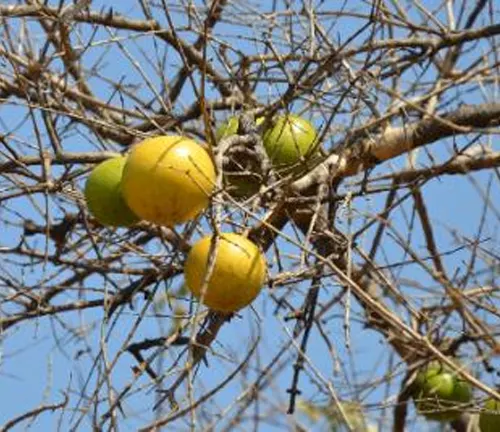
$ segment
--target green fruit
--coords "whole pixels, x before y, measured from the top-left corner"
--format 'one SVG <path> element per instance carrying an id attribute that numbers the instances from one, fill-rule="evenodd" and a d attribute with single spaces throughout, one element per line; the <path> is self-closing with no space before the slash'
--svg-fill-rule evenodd
<path id="1" fill-rule="evenodd" d="M 443 421 L 450 421 L 458 418 L 464 410 L 464 405 L 468 403 L 472 398 L 472 393 L 470 385 L 459 377 L 454 372 L 437 362 L 433 362 L 419 372 L 413 384 L 413 395 L 416 407 L 418 412 L 430 420 Z"/>
<path id="2" fill-rule="evenodd" d="M 445 399 L 450 399 L 453 394 L 455 385 L 455 380 L 452 374 L 446 373 L 442 373 L 429 377 L 424 381 L 424 385 L 423 390 L 426 394 L 431 395 L 435 395 L 440 398 Z"/>
<path id="3" fill-rule="evenodd" d="M 286 166 L 293 165 L 312 155 L 316 149 L 316 144 L 317 133 L 313 125 L 308 121 L 296 115 L 289 114 L 289 115 L 278 117 L 273 123 L 272 127 L 266 130 L 263 138 L 264 146 L 269 157 L 273 163 L 278 166 Z"/>
<path id="4" fill-rule="evenodd" d="M 493 399 L 488 399 L 484 406 L 485 411 L 481 412 L 479 422 L 481 432 L 496 432 L 500 431 L 500 401 Z M 493 411 L 497 411 L 499 413 L 494 413 Z"/>
<path id="5" fill-rule="evenodd" d="M 121 192 L 121 183 L 123 168 L 126 161 L 126 157 L 117 157 L 106 160 L 95 167 L 92 171 L 86 182 L 84 193 L 89 211 L 101 224 L 108 226 L 129 226 L 139 221 L 139 219 L 130 209 L 125 202 Z"/>
<path id="6" fill-rule="evenodd" d="M 456 378 L 454 394 L 453 396 L 456 401 L 466 404 L 472 400 L 472 389 L 469 383 L 459 378 Z"/>

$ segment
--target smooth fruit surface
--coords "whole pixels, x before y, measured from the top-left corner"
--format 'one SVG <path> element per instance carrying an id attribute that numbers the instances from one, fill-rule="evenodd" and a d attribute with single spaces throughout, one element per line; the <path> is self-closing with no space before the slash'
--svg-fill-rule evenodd
<path id="1" fill-rule="evenodd" d="M 467 404 L 472 398 L 472 392 L 469 384 L 464 381 L 453 372 L 436 362 L 433 362 L 419 372 L 414 383 L 414 398 L 417 411 L 429 419 L 439 421 L 449 421 L 458 418 L 464 409 L 464 404 Z"/>
<path id="2" fill-rule="evenodd" d="M 214 188 L 216 175 L 214 166 L 210 157 L 206 151 L 194 141 L 182 136 L 160 136 L 147 139 L 136 145 L 129 154 L 127 162 L 124 168 L 122 187 L 124 197 L 130 208 L 143 219 L 158 224 L 170 226 L 191 220 L 207 207 L 210 195 Z"/>
<path id="3" fill-rule="evenodd" d="M 207 306 L 212 309 L 224 312 L 232 312 L 240 309 L 251 303 L 259 294 L 265 279 L 267 266 L 265 258 L 257 246 L 251 241 L 240 235 L 232 233 L 226 233 L 220 235 L 216 252 L 214 268 L 203 293 L 202 291 L 207 272 L 212 236 L 206 236 L 197 242 L 190 251 L 184 267 L 184 271 L 187 285 L 191 292 Z"/>
<path id="4" fill-rule="evenodd" d="M 107 160 L 101 163 L 94 168 L 86 181 L 84 193 L 89 211 L 101 224 L 109 226 L 129 226 L 139 221 L 139 219 L 127 205 L 122 194 L 121 185 L 123 169 L 126 162 L 126 157 L 115 157 Z"/>
<path id="5" fill-rule="evenodd" d="M 317 133 L 313 125 L 308 121 L 296 115 L 289 114 L 289 115 L 278 117 L 273 123 L 272 127 L 265 131 L 263 138 L 264 146 L 269 157 L 274 164 L 280 166 L 285 166 L 295 164 L 301 160 L 301 158 L 310 156 L 314 149 L 315 151 Z"/>
<path id="6" fill-rule="evenodd" d="M 481 432 L 496 432 L 500 431 L 500 401 L 496 401 L 495 399 L 488 399 L 483 407 L 485 411 L 481 412 L 480 417 L 479 423 Z M 497 411 L 499 413 L 494 413 L 493 411 Z"/>

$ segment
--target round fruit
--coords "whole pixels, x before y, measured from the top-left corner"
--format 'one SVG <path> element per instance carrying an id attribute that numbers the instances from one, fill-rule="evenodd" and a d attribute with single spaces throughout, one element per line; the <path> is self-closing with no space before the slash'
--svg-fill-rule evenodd
<path id="1" fill-rule="evenodd" d="M 210 157 L 206 151 L 194 141 L 182 136 L 160 136 L 147 139 L 136 145 L 131 151 L 124 169 L 122 184 L 124 197 L 130 208 L 142 218 L 151 222 L 163 225 L 170 226 L 190 220 L 207 207 L 210 195 L 214 189 L 216 176 L 214 166 Z"/>
<path id="2" fill-rule="evenodd" d="M 313 125 L 308 121 L 296 115 L 289 114 L 289 115 L 278 117 L 274 122 L 271 128 L 265 131 L 263 139 L 265 149 L 272 162 L 278 166 L 287 166 L 295 164 L 303 158 L 311 155 L 315 151 L 317 134 Z"/>
<path id="3" fill-rule="evenodd" d="M 491 398 L 487 400 L 484 406 L 485 411 L 481 412 L 479 422 L 481 432 L 495 432 L 500 431 L 500 401 Z M 498 413 L 494 413 L 495 410 Z"/>
<path id="4" fill-rule="evenodd" d="M 139 219 L 131 210 L 127 205 L 122 195 L 121 189 L 122 173 L 126 162 L 126 158 L 122 156 L 106 160 L 95 167 L 86 181 L 84 193 L 89 211 L 101 224 L 109 226 L 129 226 L 139 221 Z"/>
<path id="5" fill-rule="evenodd" d="M 265 279 L 267 267 L 265 257 L 254 243 L 241 235 L 230 233 L 225 233 L 220 236 L 216 250 L 215 263 L 205 289 L 203 288 L 208 268 L 208 262 L 211 246 L 212 236 L 206 236 L 196 243 L 190 251 L 184 267 L 185 276 L 187 285 L 191 292 L 207 306 L 214 310 L 225 312 L 232 312 L 240 309 L 251 303 L 259 294 Z"/>
<path id="6" fill-rule="evenodd" d="M 468 403 L 472 398 L 472 392 L 469 384 L 461 379 L 455 372 L 436 362 L 432 362 L 418 373 L 414 383 L 414 398 L 417 411 L 430 420 L 443 421 L 450 421 L 458 418 L 464 410 L 464 405 Z"/>

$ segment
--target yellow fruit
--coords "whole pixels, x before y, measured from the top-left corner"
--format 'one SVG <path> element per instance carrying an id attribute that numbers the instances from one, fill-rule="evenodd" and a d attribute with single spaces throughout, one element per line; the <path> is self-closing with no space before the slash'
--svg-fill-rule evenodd
<path id="1" fill-rule="evenodd" d="M 101 224 L 109 226 L 128 226 L 138 222 L 139 218 L 133 213 L 127 205 L 121 193 L 121 186 L 122 174 L 126 159 L 125 157 L 117 157 L 106 160 L 95 167 L 92 171 L 86 182 L 84 193 L 89 211 Z"/>
<path id="2" fill-rule="evenodd" d="M 202 302 L 211 309 L 224 312 L 232 312 L 240 309 L 251 303 L 259 294 L 265 279 L 267 267 L 265 257 L 254 243 L 240 235 L 232 233 L 221 234 L 216 252 L 214 267 L 203 296 Z M 206 274 L 212 236 L 206 236 L 195 244 L 192 248 L 185 263 L 184 269 L 187 286 L 196 298 L 202 299 L 202 289 Z"/>
<path id="3" fill-rule="evenodd" d="M 129 155 L 124 170 L 122 184 L 123 195 L 130 208 L 143 219 L 162 225 L 171 226 L 191 220 L 207 207 L 210 195 L 214 189 L 216 176 L 214 166 L 210 157 L 206 151 L 194 141 L 182 136 L 161 136 L 147 139 L 136 145 Z"/>

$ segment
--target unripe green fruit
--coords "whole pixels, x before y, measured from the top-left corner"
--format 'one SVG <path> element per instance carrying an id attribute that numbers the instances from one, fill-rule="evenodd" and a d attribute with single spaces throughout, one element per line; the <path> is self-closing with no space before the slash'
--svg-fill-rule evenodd
<path id="1" fill-rule="evenodd" d="M 298 116 L 291 114 L 278 117 L 273 123 L 272 127 L 266 130 L 263 137 L 264 146 L 269 157 L 275 166 L 281 167 L 293 165 L 298 163 L 302 158 L 306 158 L 312 155 L 316 149 L 316 144 L 317 133 L 313 125 L 308 121 Z"/>
<path id="2" fill-rule="evenodd" d="M 452 371 L 437 362 L 433 362 L 419 372 L 413 384 L 413 395 L 416 407 L 418 412 L 430 420 L 443 421 L 449 421 L 457 419 L 464 410 L 464 405 L 468 403 L 472 398 L 472 393 L 470 385 L 464 381 Z"/>
<path id="3" fill-rule="evenodd" d="M 92 171 L 86 182 L 84 193 L 89 211 L 100 223 L 107 226 L 124 227 L 129 226 L 139 221 L 139 218 L 130 210 L 123 197 L 121 191 L 121 184 L 123 169 L 127 158 L 121 156 L 106 160 L 95 167 Z"/>
<path id="4" fill-rule="evenodd" d="M 496 432 L 500 431 L 500 401 L 493 399 L 488 399 L 484 406 L 485 411 L 481 412 L 479 422 L 481 432 Z M 498 413 L 491 412 L 496 410 Z"/>

